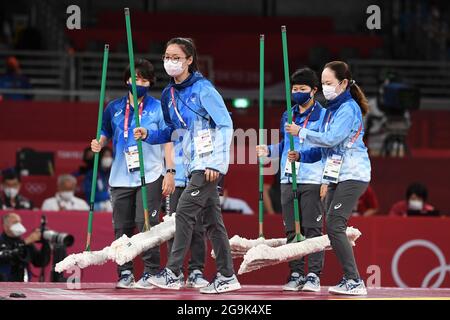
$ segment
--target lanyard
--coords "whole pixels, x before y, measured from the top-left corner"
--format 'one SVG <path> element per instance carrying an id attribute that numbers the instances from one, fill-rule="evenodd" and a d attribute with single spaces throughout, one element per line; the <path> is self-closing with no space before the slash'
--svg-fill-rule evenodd
<path id="1" fill-rule="evenodd" d="M 177 108 L 176 102 L 174 94 L 174 87 L 172 87 L 170 88 L 172 103 L 174 107 L 174 110 L 179 120 L 184 126 L 184 127 L 188 127 L 187 126 L 185 122 L 181 116 Z"/>
<path id="2" fill-rule="evenodd" d="M 128 98 L 127 100 L 126 109 L 125 113 L 124 124 L 124 137 L 126 141 L 128 138 L 128 132 L 130 108 L 130 104 Z M 143 100 L 142 100 L 139 105 L 139 119 L 141 119 L 143 107 Z"/>
<path id="3" fill-rule="evenodd" d="M 315 106 L 313 106 L 311 111 L 306 118 L 303 124 L 303 129 L 305 129 L 306 128 L 310 118 L 314 110 Z M 304 141 L 304 139 L 300 139 L 300 143 L 303 143 Z M 294 122 L 295 124 L 295 119 Z"/>
<path id="4" fill-rule="evenodd" d="M 329 123 L 331 119 L 331 110 L 330 112 L 327 119 L 325 126 L 325 133 L 327 131 Z"/>
<path id="5" fill-rule="evenodd" d="M 359 137 L 362 131 L 362 121 L 357 132 L 356 133 L 348 143 L 347 146 L 347 148 L 351 148 L 356 141 Z M 325 127 L 325 132 L 326 132 L 331 119 L 331 112 L 330 112 L 327 119 Z"/>
<path id="6" fill-rule="evenodd" d="M 311 116 L 314 111 L 315 106 L 314 105 L 311 111 L 306 118 L 303 125 L 303 129 L 306 128 L 308 123 Z"/>

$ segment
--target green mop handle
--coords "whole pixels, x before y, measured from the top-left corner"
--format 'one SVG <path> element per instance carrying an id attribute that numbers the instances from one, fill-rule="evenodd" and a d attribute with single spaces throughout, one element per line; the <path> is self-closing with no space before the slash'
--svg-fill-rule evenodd
<path id="1" fill-rule="evenodd" d="M 263 134 L 264 124 L 264 35 L 260 35 L 260 75 L 259 98 L 259 143 L 260 145 L 264 144 Z M 263 191 L 263 157 L 260 157 L 259 160 L 259 237 L 264 238 L 263 226 L 264 214 Z"/>
<path id="2" fill-rule="evenodd" d="M 287 45 L 286 26 L 281 26 L 282 38 L 283 55 L 284 67 L 285 86 L 287 109 L 288 119 L 288 123 L 292 124 L 291 94 L 291 92 L 289 73 L 288 58 Z M 299 208 L 298 198 L 297 191 L 297 178 L 295 162 L 291 162 L 292 178 L 292 188 L 294 199 L 294 207 L 295 225 L 296 241 L 302 241 L 304 238 L 301 233 L 300 227 Z M 292 135 L 289 135 L 290 151 L 294 151 L 294 141 Z"/>
<path id="3" fill-rule="evenodd" d="M 88 229 L 87 236 L 86 247 L 85 251 L 91 251 L 91 242 L 93 223 L 93 218 L 95 198 L 97 182 L 99 156 L 98 152 L 94 154 L 94 161 L 92 181 L 91 186 L 90 203 L 90 207 L 88 223 Z M 98 114 L 97 130 L 96 135 L 96 140 L 99 141 L 101 132 L 103 109 L 105 94 L 106 81 L 108 60 L 109 52 L 109 45 L 105 44 L 104 48 L 103 59 L 102 71 L 101 86 L 99 103 Z"/>
<path id="4" fill-rule="evenodd" d="M 124 9 L 125 16 L 128 47 L 128 51 L 130 68 L 130 74 L 132 82 L 132 92 L 134 109 L 134 115 L 136 127 L 140 127 L 139 111 L 136 86 L 135 71 L 134 54 L 133 49 L 131 29 L 130 14 L 129 7 Z M 147 191 L 145 179 L 144 161 L 143 156 L 142 143 L 141 139 L 138 139 L 137 142 L 139 158 L 140 173 L 141 181 L 141 188 L 142 198 L 144 213 L 144 231 L 148 231 L 150 229 L 148 212 L 147 197 Z"/>

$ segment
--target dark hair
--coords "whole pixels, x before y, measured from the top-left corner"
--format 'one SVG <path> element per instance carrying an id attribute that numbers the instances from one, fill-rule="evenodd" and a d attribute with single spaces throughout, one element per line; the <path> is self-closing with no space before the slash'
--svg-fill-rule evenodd
<path id="1" fill-rule="evenodd" d="M 83 162 L 88 163 L 86 162 L 93 161 L 94 156 L 94 152 L 92 151 L 90 146 L 88 147 L 87 147 L 83 150 L 83 154 L 82 158 Z M 88 154 L 92 154 L 92 159 L 88 159 Z"/>
<path id="2" fill-rule="evenodd" d="M 186 54 L 187 58 L 192 57 L 193 59 L 192 63 L 189 66 L 189 72 L 193 73 L 194 72 L 199 70 L 198 64 L 198 60 L 196 47 L 193 40 L 191 38 L 187 38 L 177 37 L 178 38 L 173 38 L 168 41 L 165 48 L 166 50 L 169 45 L 175 44 L 179 45 L 182 51 Z"/>
<path id="3" fill-rule="evenodd" d="M 150 88 L 154 85 L 156 81 L 155 72 L 153 64 L 149 61 L 145 59 L 138 58 L 135 62 L 135 71 L 138 76 L 149 81 L 150 83 Z M 125 84 L 126 84 L 128 80 L 131 76 L 130 67 L 130 65 L 128 65 L 125 70 L 123 74 L 123 80 Z"/>
<path id="4" fill-rule="evenodd" d="M 11 168 L 3 171 L 2 176 L 2 181 L 4 182 L 7 180 L 13 180 L 18 179 L 16 180 L 20 181 L 20 176 L 15 169 Z"/>
<path id="5" fill-rule="evenodd" d="M 291 85 L 306 85 L 312 88 L 312 89 L 320 87 L 319 86 L 319 80 L 317 75 L 316 72 L 308 67 L 302 67 L 304 68 L 297 69 L 291 76 Z"/>
<path id="6" fill-rule="evenodd" d="M 416 182 L 409 185 L 406 192 L 406 199 L 409 199 L 414 193 L 425 201 L 427 200 L 428 196 L 428 191 L 426 186 L 420 183 Z"/>
<path id="7" fill-rule="evenodd" d="M 347 88 L 350 88 L 350 92 L 354 100 L 357 102 L 361 109 L 363 116 L 367 114 L 369 110 L 368 100 L 363 92 L 353 79 L 351 72 L 346 62 L 340 61 L 333 61 L 326 64 L 324 68 L 328 68 L 335 72 L 335 77 L 340 81 L 347 79 L 348 83 Z"/>
<path id="8" fill-rule="evenodd" d="M 103 159 L 104 155 L 107 152 L 111 152 L 109 153 L 113 154 L 113 152 L 111 148 L 107 146 L 106 146 L 102 148 L 99 154 L 99 159 Z"/>

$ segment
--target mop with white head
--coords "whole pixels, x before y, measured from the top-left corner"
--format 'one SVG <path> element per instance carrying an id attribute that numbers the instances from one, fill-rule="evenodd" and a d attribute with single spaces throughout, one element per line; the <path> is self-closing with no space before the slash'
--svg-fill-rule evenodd
<path id="1" fill-rule="evenodd" d="M 235 235 L 229 240 L 231 249 L 232 257 L 237 258 L 243 257 L 250 249 L 259 245 L 265 245 L 269 247 L 278 247 L 286 244 L 286 238 L 265 239 L 261 237 L 256 239 L 248 239 Z"/>
<path id="2" fill-rule="evenodd" d="M 170 216 L 165 215 L 164 221 L 159 224 L 152 227 L 149 231 L 138 233 L 130 238 L 125 235 L 111 243 L 111 245 L 99 251 L 87 251 L 67 256 L 64 260 L 56 264 L 55 269 L 56 272 L 62 272 L 76 266 L 80 268 L 85 268 L 92 265 L 104 265 L 109 259 L 120 265 L 130 261 L 143 252 L 151 248 L 155 247 L 172 238 L 175 232 L 175 213 Z"/>
<path id="3" fill-rule="evenodd" d="M 301 242 L 291 243 L 275 247 L 272 247 L 265 244 L 260 244 L 252 248 L 245 254 L 244 259 L 237 274 L 242 274 L 280 263 L 299 259 L 306 255 L 312 254 L 313 253 L 331 249 L 330 241 L 327 235 L 323 235 L 323 236 L 307 239 Z M 361 232 L 357 229 L 349 226 L 346 231 L 348 239 L 352 246 L 355 246 L 355 241 L 361 236 Z"/>
<path id="4" fill-rule="evenodd" d="M 262 237 L 255 239 L 249 239 L 235 235 L 229 239 L 230 246 L 231 250 L 231 254 L 233 259 L 242 258 L 250 249 L 259 245 L 263 244 L 270 247 L 277 247 L 286 244 L 286 238 L 266 239 Z M 216 257 L 214 251 L 212 249 L 211 256 L 215 259 Z"/>

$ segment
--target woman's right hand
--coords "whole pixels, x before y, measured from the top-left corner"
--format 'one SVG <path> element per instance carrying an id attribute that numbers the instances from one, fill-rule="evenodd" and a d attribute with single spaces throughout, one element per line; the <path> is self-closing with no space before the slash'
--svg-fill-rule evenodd
<path id="1" fill-rule="evenodd" d="M 102 148 L 101 144 L 95 139 L 94 138 L 91 142 L 91 150 L 96 153 L 100 152 Z"/>
<path id="2" fill-rule="evenodd" d="M 300 157 L 300 153 L 296 151 L 288 151 L 288 155 L 287 155 L 289 163 L 290 162 L 294 162 L 298 161 Z"/>
<path id="3" fill-rule="evenodd" d="M 322 201 L 325 199 L 328 189 L 328 185 L 326 184 L 322 184 L 320 190 L 320 197 Z"/>
<path id="4" fill-rule="evenodd" d="M 267 146 L 268 145 L 257 145 L 256 148 L 256 152 L 258 157 L 267 157 L 269 154 L 269 150 Z"/>

